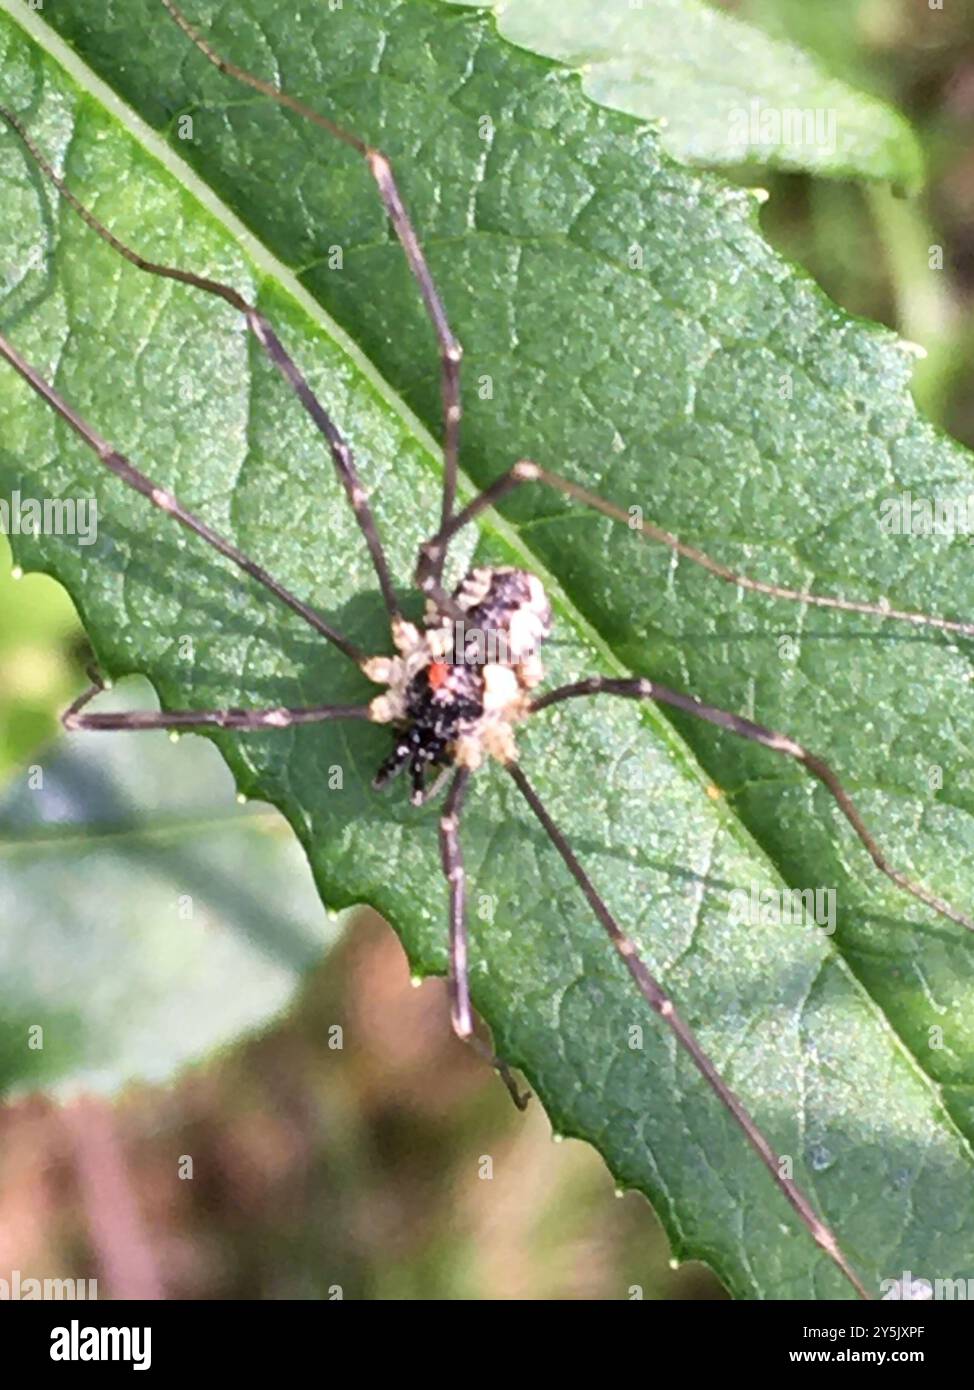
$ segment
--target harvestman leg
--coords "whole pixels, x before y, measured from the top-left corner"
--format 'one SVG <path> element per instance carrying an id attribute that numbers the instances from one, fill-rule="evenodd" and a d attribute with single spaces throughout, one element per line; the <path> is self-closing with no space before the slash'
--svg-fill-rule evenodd
<path id="1" fill-rule="evenodd" d="M 469 986 L 465 877 L 459 831 L 463 802 L 471 773 L 462 767 L 454 773 L 440 822 L 440 845 L 442 869 L 448 885 L 449 897 L 449 958 L 448 979 L 452 1028 L 459 1039 L 467 1043 L 498 1071 L 515 1105 L 524 1111 L 531 1095 L 521 1093 L 508 1066 L 481 1041 L 474 1032 Z"/>
<path id="2" fill-rule="evenodd" d="M 652 523 L 641 521 L 635 527 L 626 511 L 571 481 L 551 472 L 528 460 L 521 460 L 481 492 L 432 537 L 420 545 L 415 578 L 416 585 L 434 598 L 450 541 L 463 527 L 524 483 L 540 483 L 625 525 L 643 540 L 664 545 L 676 554 L 700 566 L 716 577 L 739 588 L 788 601 L 840 611 L 858 613 L 974 637 L 974 623 L 948 619 L 913 611 L 893 609 L 885 604 L 842 599 L 784 587 L 761 581 L 734 571 L 697 548 L 681 541 L 676 535 Z"/>
<path id="3" fill-rule="evenodd" d="M 371 720 L 370 706 L 353 706 L 335 705 L 308 707 L 273 707 L 265 709 L 180 710 L 155 712 L 133 711 L 86 714 L 82 712 L 93 698 L 107 688 L 104 682 L 92 672 L 93 684 L 63 713 L 62 722 L 67 731 L 115 731 L 174 730 L 210 727 L 248 731 L 283 728 L 332 720 Z"/>
<path id="4" fill-rule="evenodd" d="M 291 387 L 328 444 L 338 476 L 365 539 L 390 618 L 395 622 L 401 615 L 380 538 L 348 444 L 264 316 L 231 286 L 177 267 L 150 262 L 113 235 L 71 191 L 45 158 L 17 117 L 0 105 L 0 116 L 19 137 L 38 166 L 60 195 L 90 228 L 128 262 L 144 272 L 179 282 L 221 298 L 242 314 L 265 354 Z"/>
<path id="5" fill-rule="evenodd" d="M 264 318 L 230 287 L 181 270 L 148 262 L 118 240 L 79 202 L 45 160 L 15 116 L 0 107 L 0 115 L 18 135 L 60 194 L 94 231 L 136 267 L 217 294 L 246 315 L 248 323 L 269 356 L 295 390 L 328 441 L 339 474 L 363 530 L 391 616 L 398 617 L 398 608 L 374 523 L 345 442 Z M 367 660 L 366 653 L 338 632 L 313 609 L 187 508 L 169 491 L 157 485 L 103 439 L 19 353 L 7 339 L 0 334 L 0 353 L 30 386 L 84 440 L 108 470 L 256 580 L 358 665 Z M 338 719 L 370 719 L 369 706 L 275 707 L 263 710 L 187 710 L 155 713 L 135 712 L 84 714 L 83 709 L 102 686 L 97 682 L 71 706 L 63 718 L 67 729 L 94 731 L 213 727 L 258 730 Z"/>
<path id="6" fill-rule="evenodd" d="M 465 1040 L 472 1036 L 473 1028 L 468 975 L 468 942 L 465 915 L 465 874 L 459 836 L 459 820 L 470 773 L 462 767 L 455 773 L 445 802 L 440 824 L 440 841 L 442 866 L 449 888 L 449 986 L 451 1002 L 451 1022 L 457 1036 Z"/>
<path id="7" fill-rule="evenodd" d="M 55 410 L 95 453 L 106 468 L 159 509 L 169 515 L 262 585 L 300 616 L 313 628 L 359 665 L 368 658 L 366 654 L 334 629 L 310 606 L 293 594 L 235 546 L 212 529 L 208 524 L 184 507 L 172 493 L 158 486 L 132 465 L 130 461 L 106 442 L 20 354 L 6 338 L 0 335 L 0 353 L 42 399 Z"/>
<path id="8" fill-rule="evenodd" d="M 441 361 L 441 389 L 444 424 L 444 476 L 441 525 L 446 526 L 452 516 L 456 493 L 461 415 L 460 370 L 462 347 L 452 331 L 447 314 L 401 196 L 389 161 L 386 156 L 334 121 L 304 104 L 271 82 L 264 80 L 224 59 L 171 0 L 160 0 L 180 29 L 218 70 L 266 96 L 324 129 L 364 158 L 376 183 L 381 201 L 404 252 L 435 333 Z M 441 571 L 435 570 L 434 579 L 438 581 Z"/>
<path id="9" fill-rule="evenodd" d="M 721 1102 L 732 1115 L 770 1173 L 775 1183 L 818 1245 L 838 1267 L 863 1299 L 872 1297 L 846 1259 L 833 1232 L 819 1217 L 807 1197 L 792 1179 L 782 1176 L 782 1162 L 741 1101 L 725 1082 L 669 996 L 639 957 L 635 944 L 623 930 L 607 907 L 566 840 L 516 762 L 510 762 L 507 769 L 536 817 L 582 891 L 646 1002 L 668 1027 Z"/>
<path id="10" fill-rule="evenodd" d="M 104 440 L 0 334 L 0 353 L 32 388 L 77 432 L 110 471 L 254 578 L 358 664 L 366 655 L 333 629 L 311 607 L 295 597 L 276 580 L 179 503 L 172 494 L 156 486 Z M 342 719 L 371 719 L 370 706 L 275 707 L 262 710 L 188 710 L 160 712 L 83 713 L 84 707 L 105 686 L 99 679 L 69 707 L 62 719 L 67 730 L 104 731 L 193 728 L 207 726 L 250 731 Z"/>
<path id="11" fill-rule="evenodd" d="M 531 711 L 536 712 L 565 700 L 602 693 L 668 705 L 750 741 L 791 757 L 803 764 L 827 789 L 873 860 L 876 867 L 900 889 L 910 894 L 941 915 L 974 932 L 974 920 L 892 866 L 868 829 L 853 801 L 829 765 L 789 736 L 767 728 L 746 718 L 704 703 L 646 678 L 617 679 L 597 676 L 551 690 L 532 701 Z"/>

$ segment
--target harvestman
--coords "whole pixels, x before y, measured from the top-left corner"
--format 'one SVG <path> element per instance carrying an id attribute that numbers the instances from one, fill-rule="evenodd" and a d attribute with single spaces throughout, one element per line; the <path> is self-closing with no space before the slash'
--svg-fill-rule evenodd
<path id="1" fill-rule="evenodd" d="M 269 360 L 287 381 L 327 442 L 335 467 L 368 548 L 389 618 L 396 656 L 370 656 L 330 626 L 324 618 L 112 448 L 1 335 L 0 352 L 36 393 L 64 419 L 109 470 L 261 584 L 386 690 L 367 705 L 110 713 L 83 712 L 102 685 L 96 681 L 63 716 L 66 729 L 97 731 L 216 727 L 250 732 L 341 719 L 388 724 L 395 732 L 393 748 L 374 780 L 377 787 L 407 768 L 415 805 L 429 798 L 452 772 L 440 825 L 441 858 L 449 895 L 449 980 L 452 1025 L 459 1038 L 475 1044 L 468 978 L 464 872 L 458 831 L 468 779 L 488 756 L 498 760 L 511 777 L 584 894 L 647 1004 L 658 1014 L 737 1123 L 812 1237 L 863 1298 L 872 1297 L 802 1190 L 783 1171 L 783 1164 L 744 1106 L 725 1082 L 594 886 L 517 762 L 514 730 L 519 721 L 563 701 L 602 693 L 671 706 L 798 761 L 827 788 L 876 865 L 896 885 L 951 921 L 974 931 L 974 920 L 891 866 L 830 766 L 790 737 L 644 678 L 593 677 L 534 695 L 544 675 L 537 651 L 550 632 L 551 610 L 537 577 L 511 568 L 475 569 L 449 594 L 441 582 L 449 545 L 460 529 L 526 482 L 542 484 L 625 525 L 631 522 L 626 511 L 527 460 L 518 462 L 459 511 L 456 507 L 460 421 L 460 365 L 462 354 L 386 157 L 356 136 L 273 85 L 223 60 L 170 0 L 160 0 L 178 26 L 216 68 L 322 127 L 365 159 L 422 297 L 439 346 L 444 428 L 444 469 L 440 529 L 419 547 L 414 581 L 428 601 L 423 630 L 403 618 L 379 536 L 349 446 L 264 316 L 231 287 L 184 269 L 149 262 L 120 241 L 81 204 L 51 167 L 16 116 L 0 107 L 0 114 L 65 201 L 114 250 L 137 268 L 220 297 L 241 313 Z M 724 582 L 771 597 L 974 636 L 974 624 L 779 587 L 736 573 L 662 528 L 642 522 L 636 534 L 709 571 Z M 501 1060 L 494 1059 L 516 1099 L 520 1100 Z M 441 771 L 430 787 L 425 776 L 433 768 Z"/>

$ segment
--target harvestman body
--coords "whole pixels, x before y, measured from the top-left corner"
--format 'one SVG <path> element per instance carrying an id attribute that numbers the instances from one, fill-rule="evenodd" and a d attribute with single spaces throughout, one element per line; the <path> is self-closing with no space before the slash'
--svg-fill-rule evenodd
<path id="1" fill-rule="evenodd" d="M 735 1094 L 731 1091 L 598 892 L 518 764 L 515 737 L 517 723 L 561 701 L 603 693 L 668 705 L 797 760 L 825 785 L 878 868 L 899 887 L 953 922 L 974 931 L 974 920 L 891 866 L 830 766 L 787 736 L 644 678 L 618 679 L 597 676 L 536 695 L 544 675 L 538 650 L 551 631 L 551 610 L 538 577 L 513 568 L 475 569 L 449 594 L 441 583 L 450 542 L 463 527 L 519 486 L 537 482 L 628 526 L 629 514 L 576 484 L 523 459 L 459 511 L 455 508 L 459 445 L 461 353 L 386 157 L 317 111 L 220 57 L 170 0 L 160 2 L 206 58 L 223 72 L 324 128 L 365 158 L 421 293 L 439 345 L 444 422 L 444 479 L 440 529 L 419 549 L 415 581 L 428 600 L 422 629 L 404 620 L 367 499 L 347 443 L 264 316 L 229 286 L 179 268 L 148 262 L 112 235 L 72 194 L 14 115 L 0 107 L 0 114 L 59 192 L 92 229 L 129 262 L 143 270 L 221 297 L 244 315 L 251 331 L 322 433 L 369 551 L 390 620 L 395 656 L 369 656 L 330 626 L 322 616 L 140 471 L 101 437 L 1 335 L 0 353 L 89 446 L 109 470 L 273 593 L 385 690 L 366 705 L 112 713 L 84 712 L 101 683 L 84 693 L 64 715 L 66 728 L 88 730 L 219 728 L 254 731 L 334 720 L 366 720 L 391 727 L 394 746 L 375 777 L 377 788 L 404 769 L 416 804 L 435 794 L 445 776 L 451 778 L 440 823 L 440 847 L 449 896 L 451 1018 L 456 1034 L 476 1045 L 468 983 L 464 874 L 458 829 L 469 776 L 489 757 L 508 771 L 588 901 L 646 1002 L 661 1017 L 736 1122 L 815 1241 L 864 1298 L 872 1297 L 826 1226 Z M 643 522 L 637 537 L 664 546 L 728 583 L 773 597 L 974 636 L 971 623 L 783 588 L 735 572 L 663 529 Z M 522 1103 L 502 1061 L 494 1059 L 516 1100 Z"/>

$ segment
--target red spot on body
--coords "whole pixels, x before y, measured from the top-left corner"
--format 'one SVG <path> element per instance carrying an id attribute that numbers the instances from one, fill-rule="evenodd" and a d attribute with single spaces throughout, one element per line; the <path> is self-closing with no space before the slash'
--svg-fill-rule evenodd
<path id="1" fill-rule="evenodd" d="M 442 687 L 446 682 L 448 678 L 449 669 L 446 663 L 434 661 L 428 666 L 428 681 L 431 689 L 436 690 Z"/>

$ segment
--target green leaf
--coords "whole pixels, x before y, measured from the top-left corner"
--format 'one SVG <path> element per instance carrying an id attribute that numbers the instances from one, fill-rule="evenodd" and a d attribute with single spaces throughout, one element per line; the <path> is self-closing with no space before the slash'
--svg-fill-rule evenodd
<path id="1" fill-rule="evenodd" d="M 836 79 L 804 49 L 696 0 L 560 0 L 444 0 L 450 4 L 489 8 L 495 13 L 498 31 L 512 43 L 570 66 L 580 74 L 584 92 L 595 101 L 645 120 L 661 121 L 660 141 L 670 154 L 687 163 L 707 166 L 752 165 L 832 177 L 888 181 L 905 190 L 915 190 L 923 180 L 922 149 L 907 121 L 890 106 Z"/>
<path id="2" fill-rule="evenodd" d="M 0 940 L 0 1093 L 14 1095 L 33 1090 L 114 1092 L 132 1081 L 164 1082 L 177 1070 L 273 1019 L 289 1005 L 300 979 L 338 934 L 324 917 L 300 850 L 276 812 L 234 805 L 232 781 L 215 750 L 192 741 L 174 748 L 165 734 L 129 735 L 99 741 L 76 734 L 41 755 L 0 799 L 0 915 L 7 926 Z M 121 697 L 115 693 L 100 698 L 118 709 Z M 152 708 L 144 698 L 125 707 Z"/>
<path id="3" fill-rule="evenodd" d="M 903 487 L 944 496 L 970 488 L 970 458 L 918 419 L 908 396 L 909 358 L 891 336 L 852 322 L 762 242 L 746 195 L 674 166 L 630 119 L 590 104 L 570 75 L 497 39 L 491 18 L 416 0 L 336 10 L 262 2 L 213 21 L 220 46 L 382 144 L 391 155 L 466 351 L 465 465 L 481 481 L 527 454 L 768 578 L 966 616 L 974 598 L 964 540 L 890 538 L 877 525 L 879 499 Z M 971 1059 L 970 941 L 882 881 L 826 796 L 770 753 L 609 700 L 540 716 L 522 734 L 523 763 L 609 902 L 676 997 L 719 1066 L 834 1225 L 865 1278 L 971 1274 L 970 1147 L 961 1136 Z M 259 236 L 254 246 L 154 137 L 103 109 L 97 80 L 72 58 L 84 95 L 9 23 L 0 31 L 9 98 L 85 200 L 145 254 L 226 278 L 259 300 L 353 441 L 401 582 L 436 514 L 437 448 L 360 350 L 429 424 L 439 415 L 436 358 L 417 297 L 362 165 L 314 131 L 220 76 L 147 0 L 114 9 L 74 2 L 51 13 L 86 59 L 158 126 Z M 782 726 L 831 756 L 894 858 L 962 906 L 971 902 L 970 654 L 933 635 L 741 596 L 603 521 L 528 488 L 457 555 L 524 562 L 545 576 L 557 604 L 550 680 L 632 667 Z M 389 647 L 373 577 L 318 438 L 226 306 L 134 272 L 51 199 L 17 145 L 2 141 L 0 218 L 10 268 L 0 322 L 98 429 L 370 649 Z M 600 930 L 507 780 L 496 770 L 476 778 L 464 827 L 472 900 L 474 998 L 504 1056 L 524 1069 L 559 1131 L 596 1144 L 619 1183 L 648 1193 L 666 1223 L 677 1255 L 705 1258 L 738 1296 L 846 1296 L 849 1291 L 796 1223 L 733 1124 L 632 992 Z M 97 546 L 17 540 L 20 562 L 55 572 L 71 590 L 106 669 L 147 673 L 167 706 L 363 699 L 363 681 L 308 631 L 113 482 L 8 372 L 0 375 L 3 482 L 76 495 L 97 485 L 101 520 Z M 279 805 L 298 832 L 329 906 L 370 901 L 397 927 L 418 974 L 445 968 L 444 892 L 437 868 L 436 807 L 420 812 L 367 786 L 388 739 L 357 725 L 217 741 L 243 789 Z M 779 885 L 773 863 L 792 886 L 837 888 L 837 934 L 730 921 L 731 891 Z M 726 796 L 713 801 L 687 742 Z M 310 296 L 343 322 L 354 348 Z"/>
<path id="4" fill-rule="evenodd" d="M 57 726 L 55 711 L 66 706 L 72 698 L 79 672 L 69 657 L 71 642 L 81 637 L 73 607 L 61 587 L 41 575 L 23 581 L 13 577 L 9 547 L 6 537 L 0 534 L 0 737 L 0 783 L 26 760 L 31 752 L 53 736 Z"/>

